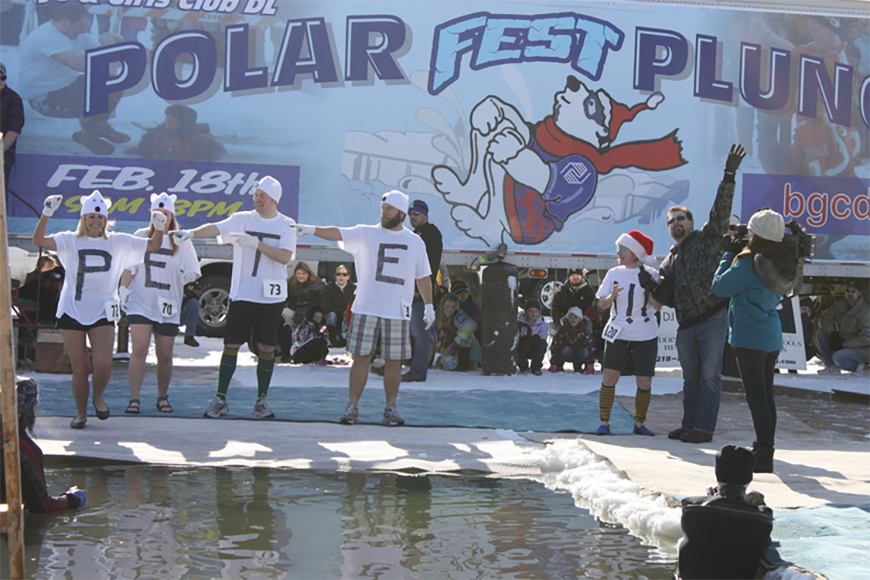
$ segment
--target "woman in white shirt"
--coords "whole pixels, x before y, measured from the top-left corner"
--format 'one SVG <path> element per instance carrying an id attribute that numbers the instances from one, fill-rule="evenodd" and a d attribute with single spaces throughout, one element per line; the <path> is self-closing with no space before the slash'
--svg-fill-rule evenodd
<path id="1" fill-rule="evenodd" d="M 602 334 L 605 340 L 605 347 L 602 365 L 603 375 L 599 399 L 601 425 L 596 432 L 597 435 L 610 435 L 609 419 L 615 395 L 615 387 L 622 373 L 631 370 L 636 377 L 636 405 L 634 434 L 652 436 L 653 432 L 644 426 L 651 395 L 651 381 L 654 374 L 657 354 L 658 330 L 657 312 L 661 306 L 639 283 L 638 274 L 642 261 L 651 265 L 656 262 L 652 257 L 653 241 L 638 230 L 620 236 L 616 242 L 619 266 L 608 271 L 596 294 L 599 311 L 610 309 L 610 319 Z M 648 271 L 657 282 L 659 278 L 657 270 L 649 267 Z"/>
<path id="2" fill-rule="evenodd" d="M 157 410 L 166 414 L 173 411 L 168 399 L 168 389 L 172 374 L 174 342 L 179 330 L 181 305 L 183 301 L 184 286 L 194 282 L 201 274 L 195 250 L 190 239 L 177 244 L 167 233 L 178 229 L 175 213 L 175 203 L 177 195 L 151 194 L 151 210 L 162 213 L 167 219 L 161 248 L 156 252 L 146 252 L 144 261 L 124 271 L 119 290 L 122 308 L 126 313 L 132 341 L 132 348 L 129 369 L 130 402 L 124 413 L 140 414 L 139 397 L 146 368 L 146 360 L 153 333 L 157 362 Z M 135 232 L 135 236 L 143 238 L 150 237 L 154 229 L 152 225 Z"/>
<path id="3" fill-rule="evenodd" d="M 130 234 L 109 232 L 108 214 L 110 202 L 95 190 L 91 195 L 80 199 L 81 209 L 77 230 L 46 235 L 48 220 L 60 206 L 64 197 L 54 194 L 46 198 L 42 215 L 31 238 L 37 246 L 57 253 L 66 273 L 58 304 L 57 328 L 61 329 L 66 350 L 69 355 L 73 371 L 72 390 L 76 406 L 76 415 L 69 426 L 74 429 L 83 429 L 87 420 L 87 405 L 89 394 L 89 375 L 93 375 L 93 405 L 98 418 L 105 421 L 111 414 L 103 399 L 103 394 L 111 376 L 114 338 L 114 322 L 120 318 L 118 283 L 125 268 L 141 261 L 146 251 L 157 251 L 161 245 L 166 218 L 161 212 L 151 212 L 151 221 L 155 229 L 151 239 L 137 238 Z M 91 355 L 87 349 L 86 337 L 91 346 Z M 75 204 L 69 203 L 73 212 Z"/>

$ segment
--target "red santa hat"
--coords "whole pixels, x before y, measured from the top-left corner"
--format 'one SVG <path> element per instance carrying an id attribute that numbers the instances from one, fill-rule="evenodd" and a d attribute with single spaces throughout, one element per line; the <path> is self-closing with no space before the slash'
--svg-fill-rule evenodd
<path id="1" fill-rule="evenodd" d="M 622 124 L 633 120 L 638 113 L 645 110 L 650 110 L 654 109 L 664 100 L 664 96 L 660 92 L 655 92 L 647 98 L 645 102 L 636 105 L 630 108 L 626 105 L 613 100 L 610 96 L 604 93 L 610 101 L 611 107 L 611 118 L 608 126 L 609 132 L 608 138 L 610 142 L 614 141 L 619 130 Z"/>
<path id="2" fill-rule="evenodd" d="M 652 266 L 656 266 L 656 259 L 652 256 L 653 248 L 653 240 L 638 230 L 633 230 L 626 234 L 622 234 L 616 241 L 616 245 L 625 247 L 632 251 L 638 259 L 648 265 Z"/>

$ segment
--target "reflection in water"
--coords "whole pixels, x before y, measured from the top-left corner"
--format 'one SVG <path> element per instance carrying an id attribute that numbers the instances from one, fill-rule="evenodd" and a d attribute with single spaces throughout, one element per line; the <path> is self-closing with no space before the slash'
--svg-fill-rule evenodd
<path id="1" fill-rule="evenodd" d="M 46 469 L 50 488 L 74 483 L 90 491 L 87 509 L 52 517 L 28 515 L 26 519 L 27 577 L 268 578 L 559 578 L 673 578 L 674 562 L 662 561 L 621 528 L 600 523 L 572 503 L 570 495 L 554 493 L 534 481 L 467 476 L 417 476 L 380 472 L 325 473 L 257 468 L 173 468 L 137 465 Z M 0 561 L 7 561 L 4 539 Z"/>

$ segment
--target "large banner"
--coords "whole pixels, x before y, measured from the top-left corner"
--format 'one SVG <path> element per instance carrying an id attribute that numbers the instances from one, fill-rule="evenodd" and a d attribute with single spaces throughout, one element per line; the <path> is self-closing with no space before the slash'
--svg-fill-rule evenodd
<path id="1" fill-rule="evenodd" d="M 695 212 L 697 228 L 706 220 L 730 144 L 742 142 L 750 153 L 741 168 L 733 213 L 744 219 L 760 206 L 773 207 L 820 236 L 817 257 L 870 260 L 870 146 L 870 41 L 867 17 L 776 13 L 704 6 L 619 2 L 387 2 L 248 0 L 92 0 L 40 1 L 13 5 L 21 14 L 18 34 L 2 48 L 10 86 L 24 98 L 26 117 L 10 188 L 36 208 L 46 194 L 62 191 L 73 197 L 94 188 L 129 205 L 164 187 L 198 210 L 181 217 L 183 226 L 209 221 L 248 205 L 254 177 L 272 173 L 285 184 L 281 210 L 305 223 L 344 225 L 376 222 L 381 193 L 395 187 L 426 201 L 448 249 L 483 249 L 504 242 L 516 251 L 613 254 L 617 235 L 638 228 L 655 239 L 655 254 L 662 257 L 671 243 L 663 215 L 671 205 L 686 205 Z M 34 221 L 22 203 L 10 231 L 29 231 Z M 118 227 L 132 227 L 143 215 L 120 211 Z M 75 201 L 67 199 L 67 217 L 75 218 Z"/>

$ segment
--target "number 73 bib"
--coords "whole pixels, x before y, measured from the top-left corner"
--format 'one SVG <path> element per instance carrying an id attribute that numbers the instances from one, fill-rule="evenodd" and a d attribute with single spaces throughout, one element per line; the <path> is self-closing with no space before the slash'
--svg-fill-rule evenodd
<path id="1" fill-rule="evenodd" d="M 263 280 L 263 294 L 265 298 L 275 299 L 277 298 L 286 299 L 287 295 L 286 291 L 287 285 L 286 280 Z"/>

